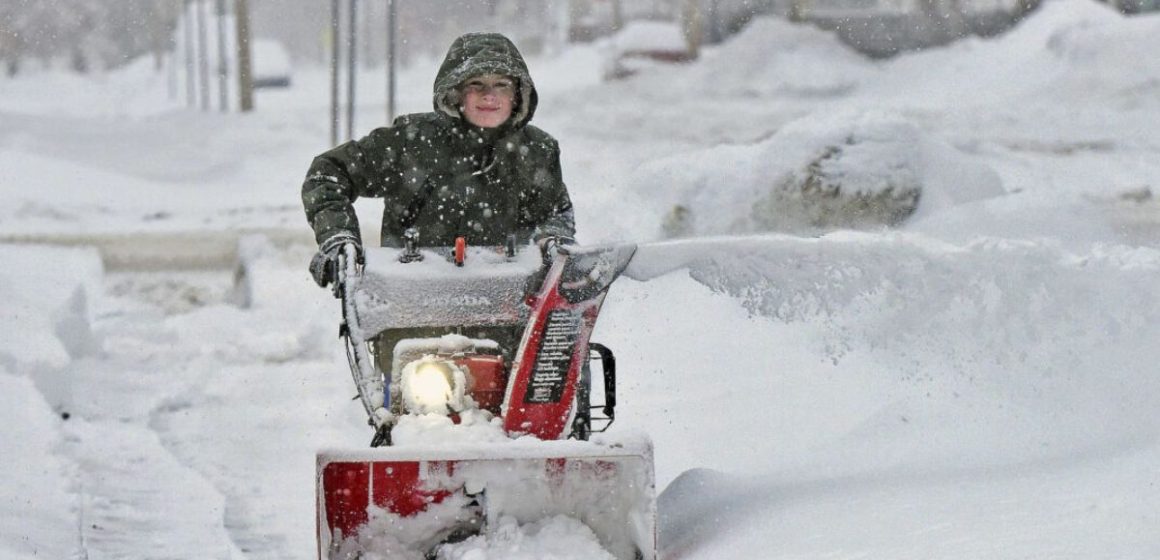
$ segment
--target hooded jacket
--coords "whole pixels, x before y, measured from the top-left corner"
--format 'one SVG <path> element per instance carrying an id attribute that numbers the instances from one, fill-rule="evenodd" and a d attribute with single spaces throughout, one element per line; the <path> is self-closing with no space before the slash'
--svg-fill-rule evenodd
<path id="1" fill-rule="evenodd" d="M 552 136 L 528 123 L 534 115 L 538 100 L 535 87 L 523 58 L 509 39 L 500 34 L 476 33 L 461 36 L 451 46 L 439 70 L 433 87 L 433 112 L 399 116 L 390 127 L 378 128 L 362 139 L 345 143 L 314 158 L 301 190 L 305 213 L 319 243 L 342 232 L 359 236 L 359 225 L 352 204 L 359 196 L 384 198 L 380 243 L 385 246 L 401 247 L 403 232 L 410 227 L 417 228 L 421 246 L 450 246 L 461 235 L 472 245 L 503 245 L 513 233 L 520 244 L 550 236 L 574 236 L 573 207 L 562 179 L 558 144 Z M 488 73 L 510 76 L 518 83 L 511 118 L 497 128 L 487 129 L 471 125 L 459 111 L 459 86 L 468 79 Z"/>

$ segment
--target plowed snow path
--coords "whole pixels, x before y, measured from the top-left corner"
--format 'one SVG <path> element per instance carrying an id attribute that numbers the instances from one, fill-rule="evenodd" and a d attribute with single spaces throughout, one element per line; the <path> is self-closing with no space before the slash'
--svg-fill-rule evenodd
<path id="1" fill-rule="evenodd" d="M 224 302 L 233 274 L 221 273 L 178 273 L 113 275 L 105 282 L 116 295 L 103 302 L 92 327 L 101 347 L 97 355 L 79 361 L 72 370 L 74 401 L 65 453 L 77 462 L 81 541 L 89 558 L 272 558 L 308 557 L 314 541 L 313 452 L 317 447 L 342 441 L 333 426 L 351 418 L 343 413 L 350 388 L 329 353 L 321 355 L 310 305 L 278 309 L 242 309 Z M 364 428 L 356 426 L 345 435 L 361 435 Z"/>

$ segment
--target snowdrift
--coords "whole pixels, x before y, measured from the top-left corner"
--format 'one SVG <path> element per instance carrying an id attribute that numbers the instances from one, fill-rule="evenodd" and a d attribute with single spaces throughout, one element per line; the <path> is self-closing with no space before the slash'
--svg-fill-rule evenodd
<path id="1" fill-rule="evenodd" d="M 924 215 L 963 203 L 1004 194 L 998 174 L 925 133 L 901 116 L 875 111 L 844 111 L 831 115 L 811 115 L 787 125 L 768 140 L 752 146 L 721 146 L 696 154 L 679 156 L 650 163 L 630 178 L 629 189 L 662 195 L 661 205 L 670 209 L 660 225 L 665 237 L 672 237 L 774 231 L 810 234 L 833 229 L 867 229 L 899 225 L 921 208 Z"/>
<path id="2" fill-rule="evenodd" d="M 778 18 L 757 17 L 738 34 L 716 49 L 707 50 L 702 60 L 690 68 L 683 79 L 693 84 L 696 92 L 713 97 L 722 95 L 755 98 L 772 96 L 818 98 L 843 96 L 855 91 L 862 82 L 879 74 L 879 66 L 843 43 L 836 35 L 806 24 L 795 24 Z"/>
<path id="3" fill-rule="evenodd" d="M 629 79 L 635 97 L 640 95 L 662 99 L 685 96 L 697 98 L 741 98 L 757 103 L 761 97 L 778 96 L 797 96 L 813 98 L 845 95 L 856 89 L 860 83 L 877 74 L 877 65 L 842 43 L 835 34 L 807 25 L 794 24 L 777 18 L 759 17 L 750 22 L 744 30 L 721 45 L 704 49 L 701 58 L 693 62 L 679 65 L 655 65 Z"/>
<path id="4" fill-rule="evenodd" d="M 0 557 L 18 559 L 75 557 L 76 513 L 79 506 L 73 487 L 73 466 L 59 455 L 62 438 L 60 420 L 28 376 L 15 374 L 0 364 L 0 420 L 6 428 L 0 443 L 0 453 L 5 459 L 0 466 L 0 477 L 5 481 L 0 490 L 0 544 Z"/>
<path id="5" fill-rule="evenodd" d="M 38 246 L 0 245 L 0 261 L 6 263 L 0 272 L 0 419 L 6 428 L 0 442 L 0 478 L 5 481 L 0 490 L 0 503 L 8 505 L 0 510 L 0 555 L 7 558 L 68 557 L 75 555 L 76 512 L 80 505 L 75 494 L 73 465 L 60 455 L 64 443 L 61 414 L 71 409 L 73 376 L 69 366 L 95 349 L 90 322 L 90 302 L 101 293 L 102 266 L 95 251 L 84 249 L 71 250 Z"/>
<path id="6" fill-rule="evenodd" d="M 22 246 L 0 245 L 0 258 L 6 265 L 0 272 L 0 301 L 5 302 L 0 317 L 0 364 L 14 374 L 28 376 L 36 381 L 37 385 L 55 408 L 65 409 L 70 402 L 67 369 L 71 362 L 96 350 L 90 324 L 90 302 L 101 294 L 103 269 L 99 256 L 93 249 L 65 249 L 42 246 Z"/>
<path id="7" fill-rule="evenodd" d="M 1155 105 L 1155 96 L 1149 95 L 1160 78 L 1160 59 L 1141 55 L 1160 31 L 1160 16 L 1125 17 L 1103 3 L 1080 0 L 1050 0 L 1008 33 L 989 39 L 971 38 L 943 47 L 900 56 L 883 64 L 881 73 L 864 84 L 860 94 L 888 102 L 955 112 L 984 105 L 998 105 L 995 110 L 1040 111 L 1055 104 L 1085 103 L 1082 111 L 1072 113 L 1076 118 L 1105 106 L 1127 111 Z M 1065 130 L 1076 123 L 1061 122 L 1050 130 Z"/>
<path id="8" fill-rule="evenodd" d="M 1160 267 L 1160 251 L 1109 245 L 1081 255 L 1040 243 L 986 240 L 958 246 L 911 234 L 875 235 L 849 232 L 808 239 L 786 236 L 685 240 L 642 246 L 627 275 L 648 283 L 625 282 L 609 303 L 603 338 L 664 341 L 638 345 L 622 366 L 642 373 L 623 399 L 642 405 L 625 422 L 655 434 L 660 495 L 662 555 L 681 558 L 814 556 L 839 553 L 872 557 L 1010 557 L 1108 549 L 1132 558 L 1158 544 L 1146 522 L 1160 497 L 1146 464 L 1160 457 L 1153 418 L 1160 393 L 1159 354 L 1150 341 L 1160 335 L 1160 291 L 1153 280 Z"/>

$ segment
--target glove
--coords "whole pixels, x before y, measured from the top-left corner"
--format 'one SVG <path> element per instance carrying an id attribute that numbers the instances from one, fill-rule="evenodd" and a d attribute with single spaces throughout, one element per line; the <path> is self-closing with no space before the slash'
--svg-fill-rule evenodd
<path id="1" fill-rule="evenodd" d="M 570 254 L 570 248 L 575 244 L 575 240 L 571 238 L 562 236 L 547 236 L 540 239 L 536 242 L 540 249 L 544 262 L 548 263 L 552 261 L 556 255 L 566 255 Z"/>
<path id="2" fill-rule="evenodd" d="M 345 232 L 340 232 L 328 238 L 320 244 L 318 251 L 309 264 L 309 270 L 314 280 L 320 287 L 325 287 L 337 280 L 338 256 L 343 253 L 345 245 L 352 244 L 355 248 L 359 263 L 363 261 L 364 255 L 361 242 L 355 235 Z"/>

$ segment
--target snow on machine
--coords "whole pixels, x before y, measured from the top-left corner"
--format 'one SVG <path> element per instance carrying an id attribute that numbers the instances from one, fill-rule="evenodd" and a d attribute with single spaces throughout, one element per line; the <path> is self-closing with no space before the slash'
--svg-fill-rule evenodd
<path id="1" fill-rule="evenodd" d="M 405 249 L 369 248 L 361 264 L 351 247 L 340 258 L 335 293 L 342 301 L 342 334 L 358 394 L 375 432 L 371 448 L 320 451 L 317 456 L 318 552 L 320 559 L 467 558 L 472 547 L 501 552 L 503 543 L 519 538 L 524 555 L 535 546 L 535 533 L 586 558 L 655 559 L 655 491 L 651 444 L 645 436 L 631 436 L 618 441 L 601 432 L 614 421 L 616 364 L 611 350 L 589 340 L 606 292 L 634 255 L 633 245 L 540 251 L 485 247 L 467 248 L 461 238 L 454 248 L 417 248 L 412 238 Z M 508 343 L 478 334 L 500 333 L 516 333 Z M 603 403 L 592 405 L 594 391 L 603 393 Z M 396 339 L 379 335 L 392 332 L 406 335 Z"/>

